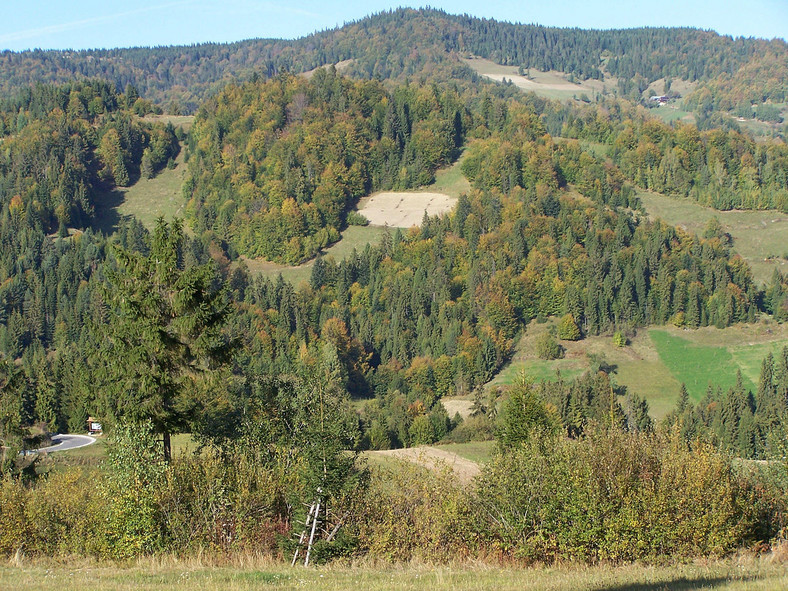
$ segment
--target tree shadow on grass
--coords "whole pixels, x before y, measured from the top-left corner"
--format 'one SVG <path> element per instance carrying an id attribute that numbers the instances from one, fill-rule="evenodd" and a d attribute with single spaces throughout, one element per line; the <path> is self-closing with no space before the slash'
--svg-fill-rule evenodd
<path id="1" fill-rule="evenodd" d="M 99 194 L 95 200 L 95 210 L 94 221 L 92 225 L 93 230 L 102 232 L 107 236 L 117 230 L 119 224 L 123 216 L 119 212 L 119 208 L 125 201 L 125 193 L 121 190 L 117 188 L 113 188 Z"/>
<path id="2" fill-rule="evenodd" d="M 628 583 L 609 585 L 594 586 L 592 591 L 688 591 L 698 589 L 714 589 L 722 587 L 731 583 L 732 579 L 722 576 L 699 576 L 697 577 L 683 577 L 669 581 L 640 583 Z M 758 580 L 758 577 L 750 576 L 736 577 L 735 581 L 744 583 Z"/>

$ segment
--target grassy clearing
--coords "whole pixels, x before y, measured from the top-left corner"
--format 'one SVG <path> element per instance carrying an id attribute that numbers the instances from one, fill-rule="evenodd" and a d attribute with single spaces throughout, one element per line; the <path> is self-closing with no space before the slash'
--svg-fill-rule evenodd
<path id="1" fill-rule="evenodd" d="M 784 130 L 785 123 L 773 123 L 762 121 L 752 118 L 743 121 L 734 116 L 733 118 L 740 127 L 748 131 L 757 138 L 767 138 L 772 137 L 776 134 Z M 788 119 L 788 109 L 783 106 L 781 112 L 784 120 Z M 777 107 L 782 106 L 778 103 Z"/>
<path id="2" fill-rule="evenodd" d="M 524 372 L 538 381 L 557 381 L 559 373 L 563 379 L 571 379 L 583 373 L 589 366 L 581 359 L 563 360 L 565 359 L 547 361 L 529 358 L 518 361 L 513 359 L 494 379 L 490 384 L 504 386 L 513 384 L 518 375 Z"/>
<path id="3" fill-rule="evenodd" d="M 579 142 L 582 149 L 592 154 L 598 158 L 603 159 L 607 159 L 608 153 L 608 146 L 602 143 L 585 140 L 580 140 Z"/>
<path id="4" fill-rule="evenodd" d="M 690 232 L 701 234 L 709 219 L 716 216 L 724 228 L 733 238 L 733 247 L 752 267 L 756 281 L 763 284 L 769 281 L 776 267 L 783 272 L 788 271 L 788 261 L 785 257 L 788 252 L 788 215 L 774 211 L 719 211 L 701 206 L 692 201 L 668 197 L 663 195 L 640 190 L 639 196 L 650 217 L 663 219 L 667 223 L 680 226 Z"/>
<path id="5" fill-rule="evenodd" d="M 746 344 L 731 350 L 732 357 L 735 363 L 740 369 L 744 378 L 757 386 L 759 381 L 761 365 L 765 357 L 770 353 L 776 358 L 781 353 L 782 347 L 788 343 L 784 342 L 772 342 L 774 343 L 755 344 L 750 346 Z"/>
<path id="6" fill-rule="evenodd" d="M 159 122 L 164 124 L 171 123 L 176 128 L 180 127 L 183 131 L 188 133 L 193 123 L 195 116 L 193 115 L 173 115 L 164 114 L 160 115 L 148 115 L 141 119 L 149 123 L 155 123 Z"/>
<path id="7" fill-rule="evenodd" d="M 696 88 L 698 84 L 697 82 L 691 82 L 679 79 L 671 79 L 671 85 L 670 90 L 678 93 L 683 96 L 686 96 Z M 647 96 L 649 90 L 653 90 L 655 94 L 660 95 L 665 93 L 665 78 L 660 78 L 651 83 L 643 95 Z"/>
<path id="8" fill-rule="evenodd" d="M 364 465 L 372 469 L 396 471 L 401 470 L 403 465 L 410 465 L 410 463 L 403 459 L 395 456 L 382 454 L 371 451 L 365 451 L 358 454 L 363 466 Z"/>
<path id="9" fill-rule="evenodd" d="M 371 226 L 351 226 L 342 232 L 342 239 L 323 251 L 323 256 L 330 256 L 339 261 L 344 259 L 352 253 L 354 249 L 358 252 L 363 251 L 367 244 L 377 245 L 386 231 L 386 228 Z M 310 278 L 314 259 L 297 266 L 288 266 L 257 259 L 249 259 L 242 257 L 250 272 L 270 277 L 275 277 L 281 274 L 283 278 L 297 286 L 302 282 L 308 282 Z"/>
<path id="10" fill-rule="evenodd" d="M 461 171 L 461 165 L 466 152 L 464 152 L 456 162 L 435 172 L 435 182 L 423 189 L 438 193 L 442 193 L 454 198 L 458 198 L 461 194 L 470 192 L 471 187 L 470 183 Z"/>
<path id="11" fill-rule="evenodd" d="M 685 382 L 692 399 L 699 400 L 705 393 L 709 381 L 727 388 L 735 385 L 737 368 L 741 370 L 745 387 L 756 391 L 762 360 L 770 352 L 777 355 L 788 342 L 788 326 L 764 320 L 753 324 L 741 324 L 721 330 L 711 327 L 694 330 L 683 330 L 670 326 L 641 331 L 629 341 L 626 347 L 619 348 L 614 345 L 610 336 L 594 336 L 575 342 L 561 341 L 566 350 L 564 359 L 546 361 L 536 358 L 532 343 L 536 336 L 550 325 L 532 323 L 517 344 L 512 359 L 491 382 L 490 386 L 507 386 L 523 371 L 538 380 L 555 380 L 558 369 L 564 379 L 570 379 L 590 369 L 595 361 L 602 360 L 613 368 L 615 381 L 649 400 L 651 415 L 659 420 L 674 408 L 679 392 L 681 382 Z"/>
<path id="12" fill-rule="evenodd" d="M 495 441 L 471 441 L 473 442 L 461 443 L 442 444 L 435 446 L 437 449 L 447 451 L 478 464 L 483 464 L 489 461 L 492 456 L 495 444 Z"/>
<path id="13" fill-rule="evenodd" d="M 695 344 L 678 336 L 670 334 L 666 331 L 653 329 L 648 332 L 663 362 L 678 381 L 684 383 L 691 399 L 697 402 L 703 397 L 709 384 L 718 385 L 725 391 L 736 385 L 736 370 L 739 369 L 730 351 L 723 347 L 704 346 Z M 747 377 L 743 375 L 743 384 L 746 389 L 756 390 L 755 384 Z"/>
<path id="14" fill-rule="evenodd" d="M 681 121 L 687 123 L 695 123 L 695 115 L 690 111 L 686 111 L 682 109 L 677 105 L 668 104 L 660 107 L 654 108 L 649 110 L 649 114 L 668 123 L 675 121 Z"/>
<path id="15" fill-rule="evenodd" d="M 616 88 L 616 78 L 608 76 L 604 81 L 588 79 L 584 81 L 570 82 L 566 74 L 555 71 L 542 72 L 532 68 L 527 72 L 528 76 L 519 75 L 517 66 L 504 66 L 486 59 L 475 57 L 476 58 L 462 60 L 479 75 L 501 82 L 504 78 L 523 90 L 529 92 L 533 92 L 541 96 L 562 101 L 576 99 L 584 94 L 591 100 L 607 89 Z"/>
<path id="16" fill-rule="evenodd" d="M 340 240 L 322 252 L 324 256 L 330 256 L 339 261 L 344 259 L 352 253 L 354 249 L 360 253 L 368 244 L 377 245 L 386 231 L 385 227 L 371 226 L 350 226 L 343 232 Z M 242 257 L 250 272 L 270 277 L 275 277 L 281 274 L 284 279 L 296 285 L 309 280 L 314 260 L 295 266 L 281 265 L 263 260 L 253 259 L 247 259 Z M 460 167 L 462 160 L 462 155 L 455 163 L 436 172 L 436 179 L 433 184 L 419 189 L 444 194 L 457 199 L 460 194 L 470 191 L 470 184 L 462 173 Z M 419 224 L 424 211 L 418 213 Z"/>
<path id="17" fill-rule="evenodd" d="M 550 568 L 508 568 L 474 564 L 439 566 L 422 564 L 390 565 L 334 565 L 312 568 L 292 567 L 251 557 L 237 565 L 214 565 L 198 559 L 183 561 L 167 558 L 142 560 L 129 566 L 72 562 L 46 562 L 0 567 L 0 588 L 21 591 L 59 590 L 66 591 L 96 588 L 106 590 L 138 590 L 153 591 L 177 588 L 187 591 L 209 590 L 238 591 L 273 588 L 278 589 L 362 590 L 366 591 L 420 589 L 439 591 L 459 589 L 474 590 L 520 590 L 549 591 L 569 589 L 638 591 L 712 589 L 728 591 L 788 589 L 788 573 L 784 565 L 773 559 L 746 558 L 663 566 L 640 565 L 585 567 L 568 565 Z"/>
<path id="18" fill-rule="evenodd" d="M 134 216 L 148 228 L 153 228 L 157 219 L 161 216 L 170 219 L 176 216 L 182 217 L 185 204 L 181 191 L 187 168 L 184 159 L 184 150 L 181 150 L 175 162 L 176 166 L 172 169 L 165 168 L 151 179 L 141 178 L 128 188 L 117 188 L 98 197 L 96 210 L 97 228 L 107 233 L 114 231 L 122 218 Z"/>
<path id="19" fill-rule="evenodd" d="M 547 361 L 535 357 L 532 341 L 545 328 L 532 324 L 517 344 L 513 358 L 490 383 L 491 386 L 509 386 L 519 374 L 524 372 L 538 381 L 545 380 L 552 381 L 557 380 L 557 370 L 563 379 L 570 380 L 589 370 L 595 362 L 603 361 L 614 369 L 613 380 L 648 399 L 652 416 L 660 418 L 666 415 L 673 407 L 679 392 L 680 384 L 661 360 L 649 338 L 647 331 L 643 331 L 632 339 L 625 348 L 614 347 L 611 336 L 594 336 L 575 342 L 561 341 L 566 353 L 563 359 Z"/>

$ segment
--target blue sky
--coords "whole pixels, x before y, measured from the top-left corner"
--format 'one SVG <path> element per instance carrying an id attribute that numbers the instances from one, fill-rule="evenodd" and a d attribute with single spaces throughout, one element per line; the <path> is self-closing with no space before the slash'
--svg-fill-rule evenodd
<path id="1" fill-rule="evenodd" d="M 419 6 L 423 4 L 406 2 L 395 4 L 374 0 L 349 0 L 339 3 L 312 0 L 290 1 L 268 0 L 68 0 L 3 0 L 0 12 L 0 49 L 21 50 L 33 48 L 54 49 L 143 46 L 235 41 L 256 37 L 295 38 L 401 5 Z M 645 26 L 693 26 L 734 36 L 779 37 L 785 39 L 788 34 L 788 0 L 574 0 L 474 1 L 462 0 L 447 2 L 431 0 L 430 5 L 454 13 L 463 13 L 513 22 L 532 23 L 563 27 L 614 28 Z"/>

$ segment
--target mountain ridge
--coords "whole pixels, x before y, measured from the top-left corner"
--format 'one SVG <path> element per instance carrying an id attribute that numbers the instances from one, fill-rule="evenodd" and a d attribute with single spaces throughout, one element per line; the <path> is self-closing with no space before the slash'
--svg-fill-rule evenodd
<path id="1" fill-rule="evenodd" d="M 229 80 L 274 76 L 283 71 L 297 73 L 353 58 L 348 75 L 368 79 L 442 78 L 465 77 L 472 75 L 453 56 L 469 52 L 506 65 L 558 70 L 582 78 L 597 78 L 609 73 L 629 80 L 633 88 L 621 88 L 624 93 L 663 77 L 710 81 L 721 75 L 730 79 L 735 88 L 717 89 L 722 99 L 706 108 L 730 110 L 740 101 L 785 101 L 788 66 L 788 45 L 783 41 L 727 36 L 691 27 L 614 29 L 600 30 L 517 24 L 448 13 L 433 9 L 400 9 L 377 13 L 332 29 L 323 30 L 295 40 L 253 39 L 224 43 L 89 50 L 37 50 L 0 53 L 0 92 L 39 82 L 55 83 L 78 78 L 102 77 L 114 83 L 119 91 L 131 83 L 142 95 L 174 111 L 193 112 L 202 100 L 220 90 Z M 750 76 L 764 60 L 779 64 L 763 73 L 762 90 L 735 84 L 740 76 Z"/>

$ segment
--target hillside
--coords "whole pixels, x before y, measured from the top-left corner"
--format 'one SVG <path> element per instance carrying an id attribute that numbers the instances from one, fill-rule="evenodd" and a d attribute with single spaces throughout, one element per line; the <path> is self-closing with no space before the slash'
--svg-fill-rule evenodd
<path id="1" fill-rule="evenodd" d="M 638 588 L 642 573 L 613 569 L 620 564 L 657 565 L 736 554 L 737 576 L 723 563 L 701 574 L 687 565 L 684 580 L 652 568 L 648 585 L 726 584 L 734 576 L 781 583 L 785 573 L 768 565 L 784 556 L 788 517 L 788 279 L 784 236 L 788 210 L 788 150 L 780 120 L 788 77 L 785 42 L 730 38 L 692 29 L 581 30 L 510 24 L 429 10 L 398 9 L 293 41 L 256 40 L 225 45 L 0 55 L 0 555 L 14 560 L 0 576 L 15 585 L 28 560 L 98 561 L 112 586 L 116 564 L 136 582 L 135 561 L 160 560 L 165 582 L 176 575 L 166 562 L 189 557 L 223 567 L 228 578 L 289 585 L 311 580 L 282 573 L 277 563 L 342 560 L 353 572 L 330 571 L 338 587 L 365 577 L 363 564 L 471 564 L 495 585 L 499 567 L 574 564 L 622 589 Z M 107 436 L 100 445 L 60 457 L 38 449 L 52 432 L 80 432 L 98 420 Z M 269 572 L 233 568 L 257 564 L 258 556 L 274 563 Z M 769 559 L 742 558 L 771 549 Z"/>
<path id="2" fill-rule="evenodd" d="M 700 82 L 690 99 L 692 109 L 705 113 L 718 110 L 731 111 L 744 104 L 781 103 L 786 100 L 786 43 L 780 40 L 736 39 L 692 28 L 633 29 L 600 31 L 502 23 L 494 20 L 452 15 L 436 10 L 399 9 L 374 15 L 332 30 L 324 31 L 293 41 L 256 39 L 227 44 L 202 44 L 193 46 L 77 51 L 37 51 L 0 53 L 0 91 L 5 91 L 40 82 L 57 83 L 83 78 L 101 77 L 111 81 L 120 89 L 132 83 L 144 96 L 174 111 L 193 112 L 203 100 L 219 91 L 230 79 L 249 79 L 256 75 L 270 77 L 287 70 L 296 73 L 348 60 L 346 74 L 363 79 L 446 78 L 470 78 L 471 72 L 460 60 L 461 56 L 476 55 L 501 64 L 542 71 L 557 70 L 580 80 L 617 77 L 616 93 L 638 99 L 654 80 Z"/>

